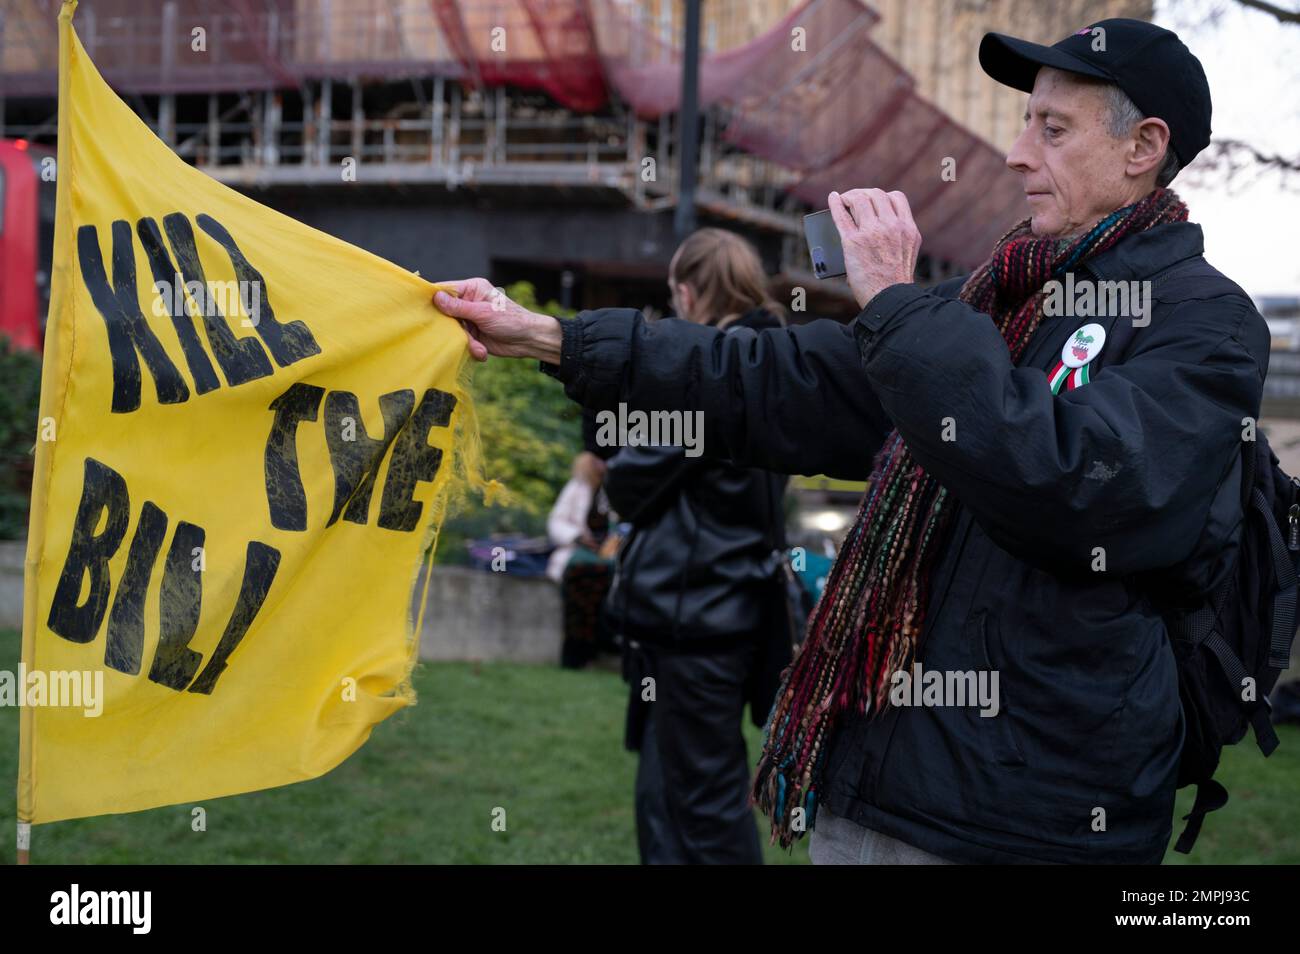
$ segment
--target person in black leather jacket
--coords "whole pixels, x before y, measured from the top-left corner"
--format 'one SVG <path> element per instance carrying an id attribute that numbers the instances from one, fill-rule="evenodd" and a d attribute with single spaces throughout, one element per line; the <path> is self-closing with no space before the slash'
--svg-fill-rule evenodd
<path id="1" fill-rule="evenodd" d="M 617 574 L 606 605 L 610 623 L 623 636 L 630 693 L 625 744 L 641 753 L 635 790 L 639 850 L 643 863 L 762 863 L 757 832 L 747 796 L 750 769 L 740 725 L 746 700 L 759 726 L 770 710 L 780 669 L 789 661 L 791 640 L 780 585 L 784 476 L 700 456 L 690 456 L 684 446 L 628 446 L 609 460 L 604 487 L 614 510 L 634 527 L 621 551 Z M 779 308 L 767 299 L 760 260 L 745 240 L 731 232 L 703 228 L 685 241 L 670 264 L 670 285 L 678 317 L 730 330 L 780 328 Z"/>

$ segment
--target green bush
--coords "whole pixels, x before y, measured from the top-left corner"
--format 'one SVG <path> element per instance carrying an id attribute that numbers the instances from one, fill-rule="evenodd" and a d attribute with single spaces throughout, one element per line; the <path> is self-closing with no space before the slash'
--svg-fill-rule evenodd
<path id="1" fill-rule="evenodd" d="M 33 352 L 13 348 L 7 338 L 0 335 L 0 421 L 0 539 L 9 540 L 23 539 L 26 535 L 33 464 L 33 447 L 36 436 L 39 407 L 41 356 Z"/>
<path id="2" fill-rule="evenodd" d="M 472 387 L 482 441 L 486 476 L 505 484 L 509 500 L 503 505 L 486 506 L 476 501 L 455 506 L 443 526 L 436 555 L 437 563 L 468 563 L 465 542 L 494 533 L 545 534 L 545 520 L 559 491 L 570 476 L 572 460 L 581 449 L 581 409 L 566 397 L 559 382 L 539 372 L 536 361 L 493 358 L 476 368 Z M 520 281 L 505 288 L 507 296 L 529 310 L 564 318 L 572 316 L 553 302 L 538 304 L 532 284 Z"/>

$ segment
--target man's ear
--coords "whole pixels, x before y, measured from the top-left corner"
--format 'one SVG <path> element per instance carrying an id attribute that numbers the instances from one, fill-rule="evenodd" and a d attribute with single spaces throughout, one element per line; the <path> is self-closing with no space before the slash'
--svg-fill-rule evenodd
<path id="1" fill-rule="evenodd" d="M 1153 171 L 1158 173 L 1164 163 L 1167 152 L 1171 147 L 1168 126 L 1163 120 L 1151 117 L 1139 122 L 1134 130 L 1129 162 L 1126 171 L 1129 176 L 1139 178 Z"/>

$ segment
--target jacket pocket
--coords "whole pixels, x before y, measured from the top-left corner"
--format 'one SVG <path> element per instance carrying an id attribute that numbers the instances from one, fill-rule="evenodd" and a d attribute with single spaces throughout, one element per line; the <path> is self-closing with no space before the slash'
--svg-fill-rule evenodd
<path id="1" fill-rule="evenodd" d="M 1002 668 L 1006 656 L 1002 650 L 997 622 L 985 611 L 978 611 L 967 624 L 969 644 L 977 664 L 976 685 L 985 679 L 992 692 L 997 714 L 985 715 L 982 706 L 970 706 L 970 713 L 977 726 L 978 735 L 990 759 L 999 765 L 1020 766 L 1027 764 L 1011 721 L 1014 701 L 1007 697 L 1005 674 Z"/>

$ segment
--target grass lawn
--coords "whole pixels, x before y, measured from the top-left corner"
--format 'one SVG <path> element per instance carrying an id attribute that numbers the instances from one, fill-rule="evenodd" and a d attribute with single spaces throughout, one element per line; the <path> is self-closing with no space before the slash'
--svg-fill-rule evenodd
<path id="1" fill-rule="evenodd" d="M 636 757 L 621 748 L 625 687 L 615 674 L 516 665 L 424 664 L 414 676 L 421 702 L 378 726 L 369 742 L 349 760 L 321 779 L 282 788 L 206 802 L 207 831 L 191 831 L 191 804 L 38 826 L 33 832 L 33 859 L 38 863 L 636 863 L 632 794 Z M 1285 728 L 1281 748 L 1266 761 L 1247 743 L 1228 751 L 1221 775 L 1233 798 L 1227 810 L 1208 819 L 1192 859 L 1193 863 L 1300 862 L 1300 730 Z M 17 760 L 18 709 L 0 707 L 0 835 L 6 846 L 0 857 L 11 864 Z M 20 641 L 13 631 L 0 631 L 0 669 L 16 670 Z M 790 853 L 766 847 L 768 863 L 807 863 L 806 838 Z M 492 811 L 506 809 L 507 832 L 491 830 Z M 760 733 L 746 726 L 751 758 L 756 757 Z M 1179 798 L 1180 815 L 1191 803 L 1186 791 Z"/>
<path id="2" fill-rule="evenodd" d="M 626 687 L 616 674 L 519 665 L 423 664 L 414 675 L 420 702 L 380 724 L 359 752 L 319 780 L 205 802 L 207 831 L 191 831 L 191 804 L 37 826 L 33 832 L 33 860 L 38 863 L 575 863 L 637 863 L 632 794 L 637 756 L 621 748 Z M 18 708 L 0 708 L 0 835 L 4 840 L 3 861 L 11 864 L 17 770 Z M 16 670 L 21 645 L 17 633 L 0 630 L 0 669 Z M 793 854 L 767 847 L 769 863 L 807 862 L 806 841 Z M 492 812 L 497 806 L 506 809 L 506 832 L 492 831 Z M 756 759 L 760 732 L 746 725 L 750 754 Z"/>

